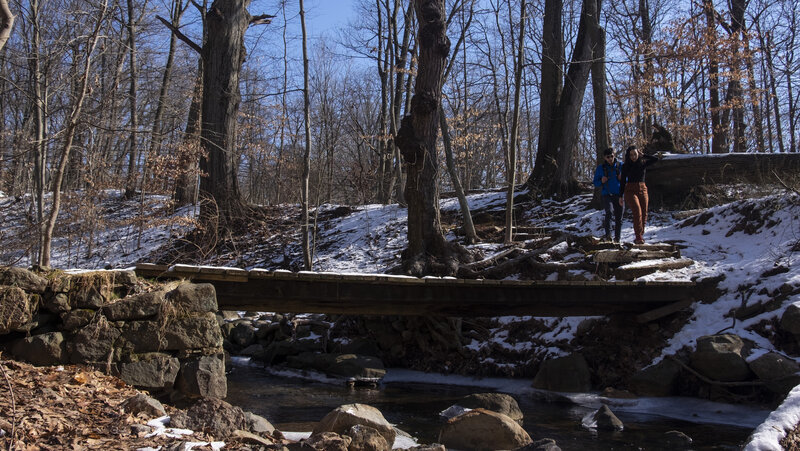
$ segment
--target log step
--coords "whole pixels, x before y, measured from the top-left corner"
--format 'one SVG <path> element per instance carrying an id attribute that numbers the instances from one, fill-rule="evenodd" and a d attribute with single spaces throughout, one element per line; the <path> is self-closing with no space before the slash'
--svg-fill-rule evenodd
<path id="1" fill-rule="evenodd" d="M 662 271 L 685 268 L 694 264 L 693 260 L 686 258 L 679 258 L 675 259 L 658 260 L 624 265 L 619 267 L 614 270 L 615 277 L 619 280 L 632 280 L 658 271 Z"/>
<path id="2" fill-rule="evenodd" d="M 680 254 L 678 250 L 667 251 L 663 250 L 617 249 L 611 249 L 607 250 L 600 250 L 594 254 L 594 263 L 609 263 L 624 264 L 647 260 L 671 258 L 679 258 Z"/>

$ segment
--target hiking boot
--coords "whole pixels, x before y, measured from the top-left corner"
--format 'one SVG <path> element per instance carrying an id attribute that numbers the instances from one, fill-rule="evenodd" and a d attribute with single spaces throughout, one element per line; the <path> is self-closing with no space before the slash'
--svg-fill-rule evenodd
<path id="1" fill-rule="evenodd" d="M 609 235 L 605 235 L 601 240 L 601 242 L 611 242 L 611 236 Z"/>
<path id="2" fill-rule="evenodd" d="M 641 238 L 639 238 L 634 241 L 634 244 L 645 244 L 645 241 Z"/>

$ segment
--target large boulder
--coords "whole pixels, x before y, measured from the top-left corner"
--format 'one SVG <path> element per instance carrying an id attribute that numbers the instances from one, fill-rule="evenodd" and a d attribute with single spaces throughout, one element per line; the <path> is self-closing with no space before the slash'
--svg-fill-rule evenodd
<path id="1" fill-rule="evenodd" d="M 206 313 L 200 316 L 193 316 L 177 318 L 173 318 L 165 324 L 159 324 L 153 321 L 131 321 L 126 323 L 122 331 L 123 338 L 131 345 L 133 352 L 140 353 L 170 350 L 171 351 L 182 351 L 206 348 L 218 348 L 222 346 L 222 335 L 213 313 Z"/>
<path id="2" fill-rule="evenodd" d="M 721 334 L 701 337 L 697 339 L 697 348 L 690 358 L 691 366 L 701 374 L 715 381 L 732 382 L 749 380 L 754 376 L 745 359 L 746 351 L 745 344 L 739 336 L 732 334 Z"/>
<path id="3" fill-rule="evenodd" d="M 773 392 L 782 395 L 786 395 L 793 388 L 800 383 L 800 366 L 794 360 L 774 352 L 770 352 L 763 355 L 748 363 L 750 368 L 760 380 L 764 381 L 766 387 Z"/>
<path id="4" fill-rule="evenodd" d="M 381 434 L 391 446 L 394 442 L 396 436 L 396 432 L 392 426 L 383 416 L 379 410 L 371 406 L 363 404 L 350 404 L 340 406 L 327 414 L 314 428 L 312 433 L 333 432 L 342 435 L 346 434 L 353 425 L 362 425 L 371 427 L 379 431 Z"/>
<path id="5" fill-rule="evenodd" d="M 217 356 L 211 355 L 192 358 L 182 361 L 180 370 L 175 384 L 177 389 L 183 394 L 189 397 L 210 398 L 225 398 L 227 395 L 227 382 L 225 372 L 225 364 L 222 356 Z"/>
<path id="6" fill-rule="evenodd" d="M 20 339 L 14 342 L 11 351 L 14 356 L 38 366 L 55 365 L 65 362 L 66 349 L 63 334 L 59 332 L 50 332 Z"/>
<path id="7" fill-rule="evenodd" d="M 183 283 L 166 295 L 167 300 L 178 312 L 178 314 L 189 312 L 195 312 L 199 313 L 214 312 L 218 311 L 218 306 L 215 289 L 213 285 L 208 283 L 192 284 L 194 283 Z"/>
<path id="8" fill-rule="evenodd" d="M 565 392 L 585 392 L 591 390 L 591 374 L 587 363 L 582 354 L 572 354 L 571 355 L 542 362 L 540 368 L 533 381 L 533 387 L 547 390 Z"/>
<path id="9" fill-rule="evenodd" d="M 0 285 L 9 286 L 13 286 L 28 292 L 33 293 L 42 294 L 46 291 L 49 284 L 48 280 L 40 276 L 35 273 L 25 269 L 17 267 L 8 267 L 6 268 L 0 268 Z"/>
<path id="10" fill-rule="evenodd" d="M 239 347 L 244 348 L 254 343 L 256 338 L 255 329 L 251 323 L 247 321 L 242 321 L 235 324 L 230 330 L 228 334 L 228 340 Z"/>
<path id="11" fill-rule="evenodd" d="M 121 363 L 117 365 L 119 378 L 131 385 L 150 390 L 161 390 L 173 387 L 180 369 L 180 363 L 178 359 L 169 355 L 160 353 L 137 355 L 137 360 L 129 363 Z"/>
<path id="12" fill-rule="evenodd" d="M 121 406 L 126 413 L 129 413 L 135 416 L 141 414 L 147 418 L 154 418 L 166 415 L 166 411 L 161 402 L 143 393 L 139 393 L 125 401 Z"/>
<path id="13" fill-rule="evenodd" d="M 13 286 L 0 286 L 0 335 L 7 334 L 11 332 L 24 330 L 26 325 L 32 321 L 36 308 L 36 302 L 32 300 L 25 291 L 19 287 Z"/>
<path id="14" fill-rule="evenodd" d="M 629 388 L 638 395 L 643 396 L 671 396 L 676 394 L 677 385 L 681 371 L 681 366 L 676 362 L 670 359 L 664 359 L 656 364 L 643 369 L 635 374 L 629 382 Z"/>
<path id="15" fill-rule="evenodd" d="M 613 431 L 620 431 L 624 429 L 624 425 L 620 419 L 615 415 L 607 405 L 603 405 L 600 409 L 593 414 L 592 419 L 595 425 L 598 430 Z"/>
<path id="16" fill-rule="evenodd" d="M 240 408 L 232 405 L 220 399 L 200 399 L 185 412 L 180 411 L 171 417 L 170 423 L 172 427 L 188 429 L 195 431 L 208 433 L 218 440 L 223 440 L 233 435 L 236 430 L 245 430 L 247 425 L 244 411 Z"/>
<path id="17" fill-rule="evenodd" d="M 469 395 L 458 401 L 457 405 L 470 409 L 482 408 L 506 415 L 516 421 L 523 421 L 523 415 L 516 400 L 511 395 L 500 393 L 479 393 Z"/>
<path id="18" fill-rule="evenodd" d="M 479 408 L 450 419 L 441 429 L 438 441 L 448 448 L 479 451 L 500 450 L 506 450 L 515 449 L 530 444 L 532 440 L 528 433 L 514 420 L 502 414 Z"/>
<path id="19" fill-rule="evenodd" d="M 323 451 L 349 451 L 349 447 L 352 441 L 352 439 L 348 436 L 332 432 L 317 432 L 319 433 L 314 433 L 306 439 L 300 442 L 302 447 L 296 449 L 306 450 L 309 445 L 313 450 Z"/>
<path id="20" fill-rule="evenodd" d="M 158 314 L 165 297 L 165 291 L 155 291 L 127 297 L 111 304 L 104 306 L 102 310 L 104 315 L 110 320 L 115 321 L 127 321 L 144 319 Z"/>

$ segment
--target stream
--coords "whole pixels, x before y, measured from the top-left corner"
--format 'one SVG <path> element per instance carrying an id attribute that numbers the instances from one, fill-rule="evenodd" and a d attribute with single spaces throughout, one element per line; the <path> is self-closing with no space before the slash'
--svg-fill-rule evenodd
<path id="1" fill-rule="evenodd" d="M 227 402 L 267 418 L 280 431 L 307 432 L 330 411 L 343 404 L 359 403 L 368 404 L 380 410 L 388 421 L 409 434 L 422 444 L 436 443 L 442 421 L 438 414 L 468 394 L 494 391 L 508 393 L 516 398 L 524 415 L 523 427 L 533 439 L 553 438 L 562 450 L 654 450 L 669 449 L 663 443 L 664 433 L 673 430 L 681 431 L 693 439 L 692 450 L 739 450 L 754 429 L 770 412 L 746 406 L 722 404 L 690 398 L 640 398 L 636 400 L 611 400 L 609 406 L 626 426 L 622 432 L 595 431 L 582 426 L 582 419 L 597 410 L 606 399 L 593 394 L 549 394 L 530 388 L 530 381 L 493 378 L 483 379 L 422 373 L 408 370 L 391 370 L 376 388 L 363 387 L 349 388 L 343 383 L 335 384 L 272 373 L 261 367 L 237 359 L 229 368 Z"/>

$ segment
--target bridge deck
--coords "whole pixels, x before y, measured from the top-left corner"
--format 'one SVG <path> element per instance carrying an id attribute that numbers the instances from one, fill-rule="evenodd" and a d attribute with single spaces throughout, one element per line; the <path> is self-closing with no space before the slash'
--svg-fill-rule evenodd
<path id="1" fill-rule="evenodd" d="M 639 314 L 639 321 L 648 321 L 674 312 L 689 305 L 694 299 L 695 284 L 691 282 L 603 282 L 476 280 L 437 278 L 417 278 L 400 276 L 252 270 L 195 266 L 138 264 L 135 272 L 142 277 L 187 279 L 197 282 L 209 282 L 215 286 L 220 310 L 236 310 L 376 315 L 416 315 L 472 317 L 489 316 L 526 315 L 548 317 L 605 315 L 616 313 Z"/>

